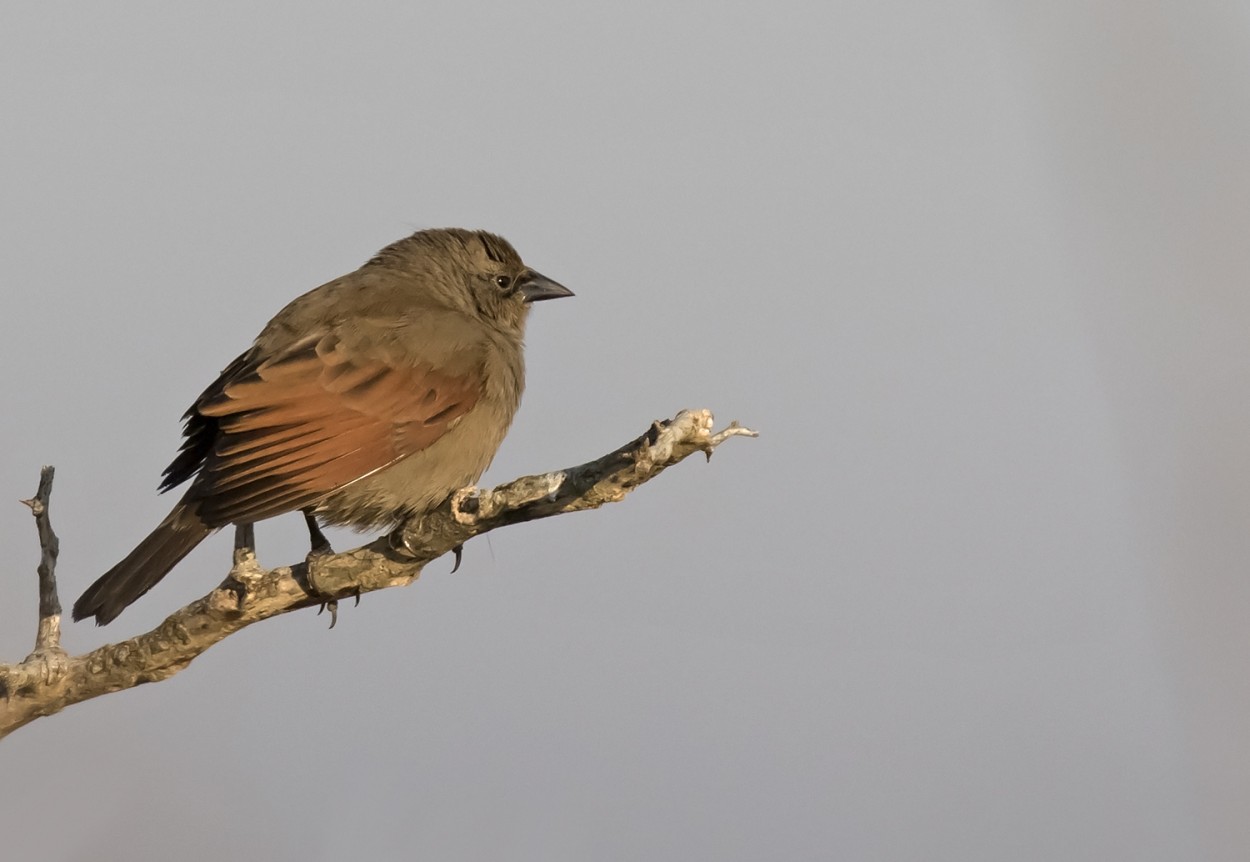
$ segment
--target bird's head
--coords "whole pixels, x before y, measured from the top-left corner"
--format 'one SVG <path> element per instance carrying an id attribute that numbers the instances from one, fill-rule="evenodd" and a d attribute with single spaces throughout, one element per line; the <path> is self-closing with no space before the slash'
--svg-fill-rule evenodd
<path id="1" fill-rule="evenodd" d="M 500 236 L 484 231 L 449 228 L 419 231 L 384 248 L 369 264 L 397 268 L 418 280 L 447 304 L 505 330 L 522 331 L 530 305 L 534 302 L 574 295 L 572 291 L 526 266 L 513 246 Z"/>

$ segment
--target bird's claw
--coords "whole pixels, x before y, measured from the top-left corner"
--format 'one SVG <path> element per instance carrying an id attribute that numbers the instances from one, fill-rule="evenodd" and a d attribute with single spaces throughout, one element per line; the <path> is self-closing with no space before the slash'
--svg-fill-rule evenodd
<path id="1" fill-rule="evenodd" d="M 454 564 L 451 573 L 454 574 L 459 568 L 462 562 L 463 544 L 458 544 L 451 550 L 454 555 Z"/>
<path id="2" fill-rule="evenodd" d="M 329 629 L 333 629 L 337 622 L 338 603 L 337 599 L 331 599 L 321 603 L 318 613 L 319 616 L 328 608 L 330 612 L 331 618 Z M 357 595 L 357 602 L 359 597 Z"/>
<path id="3" fill-rule="evenodd" d="M 338 604 L 338 600 L 333 598 L 321 603 L 317 614 L 320 615 L 328 609 L 331 616 L 331 620 L 328 629 L 333 629 L 337 622 Z M 354 606 L 358 607 L 360 603 L 361 594 L 358 588 L 353 594 L 355 599 Z"/>

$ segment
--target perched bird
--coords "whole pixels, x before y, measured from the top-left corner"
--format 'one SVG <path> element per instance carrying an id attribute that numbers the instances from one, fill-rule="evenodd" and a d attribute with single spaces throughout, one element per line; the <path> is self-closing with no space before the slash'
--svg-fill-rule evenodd
<path id="1" fill-rule="evenodd" d="M 391 528 L 415 513 L 434 507 L 457 489 L 475 483 L 492 460 L 517 409 L 523 391 L 523 330 L 531 302 L 573 295 L 570 290 L 526 267 L 513 247 L 501 237 L 482 231 L 444 229 L 420 231 L 383 249 L 359 269 L 308 292 L 285 307 L 187 410 L 181 451 L 163 474 L 162 493 L 194 477 L 182 499 L 148 537 L 86 590 L 72 608 L 75 621 L 94 616 L 100 626 L 112 620 L 159 581 L 204 538 L 228 524 L 247 524 L 288 512 L 304 511 L 315 543 L 323 542 L 316 520 L 363 529 Z"/>

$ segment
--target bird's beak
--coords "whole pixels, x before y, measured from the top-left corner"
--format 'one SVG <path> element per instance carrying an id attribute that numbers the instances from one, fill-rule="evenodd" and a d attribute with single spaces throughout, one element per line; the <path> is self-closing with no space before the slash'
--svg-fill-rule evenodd
<path id="1" fill-rule="evenodd" d="M 522 295 L 527 303 L 570 296 L 574 295 L 572 291 L 551 279 L 531 270 L 527 270 L 521 277 L 519 288 Z"/>

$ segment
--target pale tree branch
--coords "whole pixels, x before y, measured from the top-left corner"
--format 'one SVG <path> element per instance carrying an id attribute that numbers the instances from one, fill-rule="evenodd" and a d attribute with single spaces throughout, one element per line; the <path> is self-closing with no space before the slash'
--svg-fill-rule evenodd
<path id="1" fill-rule="evenodd" d="M 45 467 L 37 497 L 28 502 L 36 516 L 43 556 L 40 565 L 40 623 L 36 651 L 20 664 L 0 665 L 0 737 L 40 717 L 94 697 L 171 677 L 212 645 L 248 625 L 295 610 L 390 587 L 410 585 L 428 562 L 457 549 L 471 538 L 508 525 L 596 507 L 623 499 L 630 491 L 697 451 L 710 458 L 714 449 L 731 436 L 757 436 L 736 423 L 715 434 L 709 410 L 687 410 L 670 420 L 654 422 L 645 434 L 595 461 L 558 471 L 523 477 L 491 489 L 463 488 L 437 508 L 410 520 L 392 533 L 354 550 L 309 558 L 304 563 L 267 569 L 258 564 L 248 535 L 237 535 L 234 567 L 219 587 L 175 612 L 150 632 L 76 656 L 67 656 L 59 645 L 60 608 L 55 583 L 57 540 L 46 515 L 53 470 Z"/>

